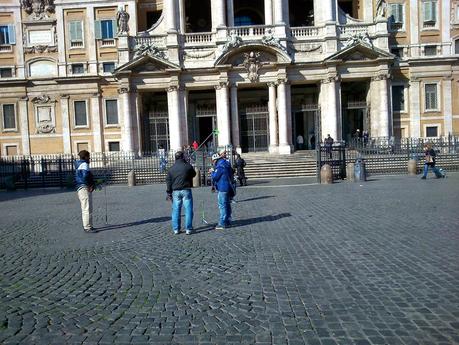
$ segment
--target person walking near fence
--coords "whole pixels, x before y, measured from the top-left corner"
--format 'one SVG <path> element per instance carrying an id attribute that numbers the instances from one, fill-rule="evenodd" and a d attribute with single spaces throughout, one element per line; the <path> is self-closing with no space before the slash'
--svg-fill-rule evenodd
<path id="1" fill-rule="evenodd" d="M 241 154 L 237 154 L 234 166 L 236 170 L 237 178 L 239 182 L 240 186 L 247 186 L 247 178 L 246 178 L 244 169 L 246 165 L 246 163 L 244 159 L 239 155 Z"/>
<path id="2" fill-rule="evenodd" d="M 167 200 L 172 201 L 172 229 L 175 234 L 179 234 L 181 230 L 181 209 L 183 204 L 185 211 L 185 228 L 187 236 L 193 234 L 193 200 L 191 188 L 193 179 L 196 175 L 194 168 L 184 159 L 184 154 L 181 150 L 175 153 L 175 163 L 169 170 L 166 179 L 167 191 Z"/>
<path id="3" fill-rule="evenodd" d="M 234 178 L 233 175 L 233 170 L 230 163 L 225 158 L 225 154 L 213 154 L 212 159 L 216 167 L 211 169 L 211 175 L 213 184 L 218 193 L 218 205 L 220 213 L 220 216 L 218 224 L 215 229 L 218 230 L 222 230 L 230 226 L 232 213 L 231 204 L 231 200 L 235 195 L 235 187 L 232 182 Z"/>
<path id="4" fill-rule="evenodd" d="M 328 155 L 331 160 L 332 157 L 332 149 L 334 141 L 334 139 L 329 135 L 331 134 L 327 134 L 327 136 L 325 140 L 324 141 L 325 146 L 327 155 Z"/>
<path id="5" fill-rule="evenodd" d="M 80 159 L 75 162 L 75 175 L 76 185 L 78 197 L 80 201 L 82 217 L 83 227 L 84 232 L 90 232 L 94 230 L 92 223 L 92 192 L 94 191 L 95 185 L 94 179 L 89 167 L 90 157 L 90 153 L 85 150 L 81 150 L 78 155 Z"/>
<path id="6" fill-rule="evenodd" d="M 423 175 L 421 179 L 426 179 L 428 172 L 429 167 L 432 169 L 435 174 L 436 178 L 443 178 L 444 176 L 436 166 L 436 153 L 434 149 L 432 148 L 431 144 L 426 144 L 424 147 L 425 162 L 424 167 Z"/>

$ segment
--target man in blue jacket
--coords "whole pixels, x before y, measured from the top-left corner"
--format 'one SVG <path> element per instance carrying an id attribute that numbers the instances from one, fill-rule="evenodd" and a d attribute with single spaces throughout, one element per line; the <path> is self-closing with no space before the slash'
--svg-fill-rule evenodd
<path id="1" fill-rule="evenodd" d="M 231 200 L 235 193 L 235 187 L 233 184 L 233 170 L 230 163 L 226 159 L 226 154 L 225 152 L 220 155 L 215 153 L 212 157 L 215 167 L 212 171 L 212 181 L 218 193 L 218 205 L 220 212 L 220 217 L 219 222 L 215 229 L 218 230 L 222 230 L 230 226 L 231 214 Z"/>
<path id="2" fill-rule="evenodd" d="M 89 165 L 90 155 L 88 151 L 83 150 L 78 154 L 80 159 L 75 162 L 75 175 L 77 191 L 81 206 L 83 226 L 83 230 L 86 232 L 90 232 L 93 231 L 92 220 L 92 193 L 94 190 L 95 185 L 93 176 L 90 170 Z"/>

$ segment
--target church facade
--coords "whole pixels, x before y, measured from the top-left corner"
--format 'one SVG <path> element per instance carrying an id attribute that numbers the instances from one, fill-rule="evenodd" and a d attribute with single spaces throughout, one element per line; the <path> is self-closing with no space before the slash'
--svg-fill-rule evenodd
<path id="1" fill-rule="evenodd" d="M 69 0 L 5 0 L 0 5 L 0 156 L 61 153 L 76 153 L 84 148 L 94 152 L 125 151 L 138 153 L 156 151 L 159 146 L 175 150 L 194 141 L 223 145 L 231 144 L 242 152 L 261 151 L 288 155 L 299 148 L 297 137 L 302 136 L 304 144 L 300 148 L 313 148 L 315 142 L 329 134 L 336 140 L 348 141 L 357 132 L 367 131 L 371 137 L 443 137 L 459 134 L 459 0 L 133 0 L 129 1 L 85 0 L 77 3 Z"/>

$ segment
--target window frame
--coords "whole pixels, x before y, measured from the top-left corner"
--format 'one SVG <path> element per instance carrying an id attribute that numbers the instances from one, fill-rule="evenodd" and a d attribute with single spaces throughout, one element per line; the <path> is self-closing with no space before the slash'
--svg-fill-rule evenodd
<path id="1" fill-rule="evenodd" d="M 85 38 L 84 21 L 82 20 L 71 20 L 68 22 L 69 40 L 69 45 L 70 49 L 84 49 L 85 47 Z M 72 41 L 72 33 L 71 35 L 72 30 L 71 25 L 72 27 L 72 23 L 80 23 L 81 37 L 81 39 L 73 39 Z M 76 45 L 76 43 L 81 43 L 81 45 Z"/>
<path id="2" fill-rule="evenodd" d="M 423 83 L 423 102 L 424 112 L 426 113 L 439 112 L 441 108 L 440 86 L 440 81 L 428 81 Z M 435 85 L 436 87 L 436 108 L 427 108 L 427 96 L 426 87 L 429 85 Z"/>
<path id="3" fill-rule="evenodd" d="M 2 132 L 16 132 L 18 131 L 18 127 L 17 108 L 16 103 L 12 102 L 13 103 L 3 103 L 0 105 L 1 119 L 1 128 Z M 12 105 L 13 107 L 14 117 L 14 121 L 15 127 L 13 128 L 5 128 L 4 105 Z"/>
<path id="4" fill-rule="evenodd" d="M 85 68 L 85 64 L 83 63 L 72 63 L 70 67 L 71 73 L 73 75 L 81 75 L 85 74 L 86 70 Z M 84 70 L 80 73 L 75 73 L 73 68 L 75 68 L 73 67 L 78 65 L 82 65 L 81 66 L 83 69 Z"/>
<path id="5" fill-rule="evenodd" d="M 422 51 L 423 49 L 423 56 L 429 57 L 438 56 L 438 45 L 434 44 L 426 44 L 425 46 L 424 44 Z M 426 48 L 434 48 L 434 55 L 426 54 Z"/>
<path id="6" fill-rule="evenodd" d="M 421 31 L 436 30 L 438 30 L 439 26 L 439 1 L 437 0 L 423 0 L 420 7 L 421 11 Z M 429 23 L 434 21 L 426 21 L 425 18 L 425 4 L 427 3 L 435 3 L 435 24 L 431 26 L 426 26 L 426 23 Z"/>
<path id="7" fill-rule="evenodd" d="M 423 134 L 425 135 L 424 138 L 440 138 L 442 135 L 442 127 L 441 123 L 430 123 L 428 124 L 423 124 L 423 128 L 424 132 Z M 427 127 L 437 127 L 437 136 L 435 137 L 427 137 Z"/>
<path id="8" fill-rule="evenodd" d="M 0 79 L 4 79 L 13 78 L 15 77 L 14 72 L 14 68 L 12 67 L 6 66 L 2 66 L 1 65 L 0 70 L 10 70 L 11 72 L 11 76 L 9 77 L 2 77 L 0 72 Z"/>
<path id="9" fill-rule="evenodd" d="M 116 63 L 113 61 L 105 61 L 101 63 L 101 71 L 103 74 L 107 74 L 108 75 L 113 73 L 113 72 L 116 68 Z M 113 64 L 113 71 L 107 72 L 105 70 L 105 66 L 109 64 Z"/>
<path id="10" fill-rule="evenodd" d="M 88 151 L 91 152 L 91 141 L 89 140 L 75 140 L 74 142 L 75 152 L 77 153 L 79 152 L 78 145 L 81 144 L 87 144 L 88 148 Z"/>
<path id="11" fill-rule="evenodd" d="M 0 27 L 1 28 L 4 27 L 6 28 L 6 32 L 8 36 L 8 42 L 6 42 L 0 43 L 0 46 L 11 46 L 16 44 L 16 32 L 15 25 L 13 24 L 1 24 Z M 1 35 L 2 35 L 1 30 L 0 28 L 0 34 Z M 6 38 L 6 37 L 7 36 L 3 37 Z"/>
<path id="12" fill-rule="evenodd" d="M 396 2 L 392 3 L 388 4 L 390 10 L 389 23 L 389 30 L 392 32 L 402 32 L 406 31 L 405 24 L 406 23 L 405 16 L 405 3 L 403 2 Z M 401 18 L 401 22 L 393 22 L 391 19 L 392 15 L 392 7 L 395 6 L 400 6 L 402 10 Z M 401 28 L 393 27 L 394 23 L 397 24 L 401 24 Z"/>
<path id="13" fill-rule="evenodd" d="M 120 126 L 120 121 L 119 100 L 116 98 L 108 98 L 104 99 L 104 105 L 103 109 L 104 117 L 104 127 L 107 128 L 119 128 Z M 117 108 L 116 106 L 117 112 L 117 117 L 118 123 L 114 124 L 108 124 L 107 119 L 108 121 L 107 112 L 107 101 L 116 101 L 117 103 Z"/>
<path id="14" fill-rule="evenodd" d="M 115 153 L 122 152 L 121 144 L 121 140 L 108 140 L 107 143 L 107 148 L 106 146 L 107 150 L 105 150 L 109 153 Z M 110 148 L 110 144 L 112 144 L 113 143 L 118 143 L 119 147 L 119 150 L 117 151 L 111 151 Z"/>
<path id="15" fill-rule="evenodd" d="M 90 127 L 89 122 L 89 117 L 88 110 L 89 112 L 88 101 L 85 99 L 76 99 L 74 100 L 73 101 L 73 125 L 75 129 L 85 128 L 89 128 Z M 77 125 L 77 121 L 76 104 L 78 102 L 83 102 L 86 104 L 85 105 L 86 125 Z"/>
<path id="16" fill-rule="evenodd" d="M 408 86 L 407 84 L 398 82 L 400 83 L 393 82 L 391 86 L 392 107 L 393 112 L 400 113 L 407 113 L 408 91 Z M 397 110 L 394 109 L 393 104 L 394 106 L 393 99 L 394 101 L 393 94 L 393 87 L 403 87 L 403 97 L 404 101 L 403 105 L 403 109 Z"/>
<path id="17" fill-rule="evenodd" d="M 2 146 L 2 150 L 3 156 L 8 157 L 14 157 L 12 156 L 8 156 L 7 153 L 7 148 L 10 147 L 16 147 L 17 154 L 16 156 L 22 155 L 21 154 L 19 148 L 19 144 L 17 143 L 3 143 Z"/>

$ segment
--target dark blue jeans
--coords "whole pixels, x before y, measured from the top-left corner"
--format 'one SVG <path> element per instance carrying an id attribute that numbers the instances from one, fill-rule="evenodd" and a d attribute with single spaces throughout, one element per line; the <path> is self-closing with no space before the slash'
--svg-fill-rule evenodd
<path id="1" fill-rule="evenodd" d="M 431 168 L 434 173 L 435 173 L 436 177 L 442 177 L 442 175 L 437 167 L 430 165 L 429 166 L 426 162 L 424 165 L 423 177 L 427 177 L 429 167 Z"/>
<path id="2" fill-rule="evenodd" d="M 181 209 L 183 204 L 185 211 L 185 230 L 193 230 L 193 202 L 192 191 L 189 189 L 185 189 L 183 190 L 173 191 L 172 212 L 172 226 L 174 231 L 177 231 L 181 229 Z"/>
<path id="3" fill-rule="evenodd" d="M 218 204 L 220 212 L 219 226 L 226 227 L 230 225 L 231 213 L 232 213 L 231 206 L 231 199 L 229 194 L 231 194 L 228 192 L 218 192 Z"/>

